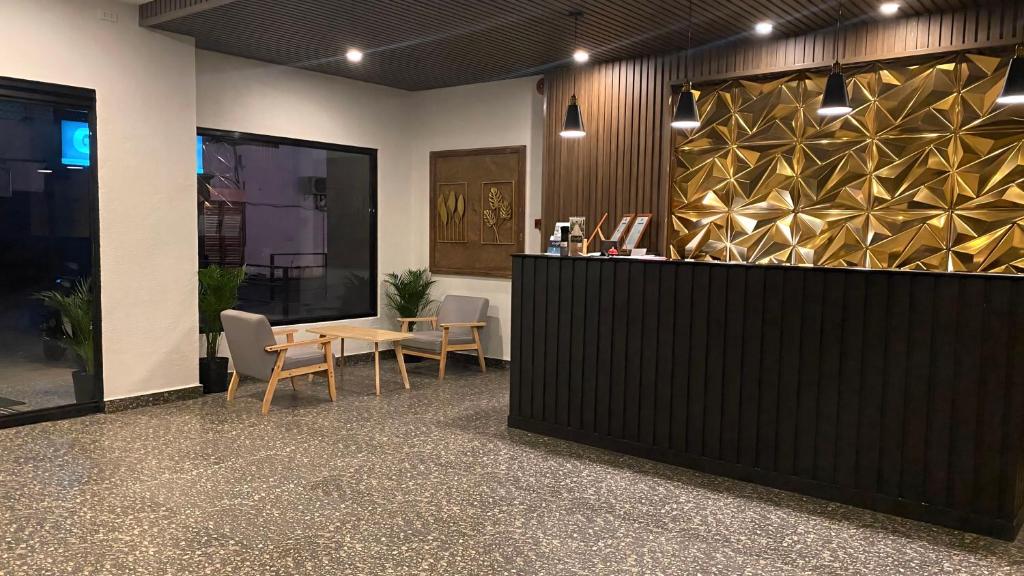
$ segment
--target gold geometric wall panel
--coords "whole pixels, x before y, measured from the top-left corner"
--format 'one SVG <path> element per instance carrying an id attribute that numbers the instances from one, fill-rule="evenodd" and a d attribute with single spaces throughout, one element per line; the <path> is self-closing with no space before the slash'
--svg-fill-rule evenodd
<path id="1" fill-rule="evenodd" d="M 703 90 L 698 100 L 703 126 L 689 134 L 675 134 L 670 231 L 671 257 L 823 266 L 1024 273 L 1024 106 L 997 105 L 1009 56 L 961 53 L 923 59 L 872 63 L 845 68 L 853 112 L 843 117 L 821 117 L 816 113 L 825 83 L 825 73 L 799 72 L 768 80 L 737 79 Z"/>

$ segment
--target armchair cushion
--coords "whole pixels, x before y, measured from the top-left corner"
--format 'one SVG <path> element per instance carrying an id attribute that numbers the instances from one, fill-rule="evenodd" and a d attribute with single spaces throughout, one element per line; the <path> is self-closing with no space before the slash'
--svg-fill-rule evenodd
<path id="1" fill-rule="evenodd" d="M 300 346 L 288 350 L 281 370 L 289 370 L 324 363 L 325 359 L 324 349 L 320 346 Z"/>
<path id="2" fill-rule="evenodd" d="M 401 342 L 403 348 L 410 348 L 436 352 L 440 352 L 442 345 L 442 338 L 443 332 L 440 330 L 431 330 L 427 331 L 420 331 L 414 332 L 414 337 L 406 339 Z M 468 335 L 454 335 L 452 330 L 449 334 L 448 344 L 472 344 L 474 341 L 471 331 Z"/>

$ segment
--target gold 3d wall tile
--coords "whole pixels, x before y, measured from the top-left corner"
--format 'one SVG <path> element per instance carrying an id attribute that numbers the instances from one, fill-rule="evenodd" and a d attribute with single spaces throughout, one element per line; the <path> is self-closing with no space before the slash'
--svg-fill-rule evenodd
<path id="1" fill-rule="evenodd" d="M 853 113 L 839 118 L 821 117 L 816 113 L 825 81 L 824 73 L 799 72 L 768 80 L 739 79 L 703 89 L 698 101 L 703 121 L 701 129 L 675 135 L 670 232 L 671 256 L 731 261 L 947 271 L 1024 272 L 1024 108 L 996 104 L 1009 57 L 961 53 L 926 59 L 871 63 L 846 69 Z"/>

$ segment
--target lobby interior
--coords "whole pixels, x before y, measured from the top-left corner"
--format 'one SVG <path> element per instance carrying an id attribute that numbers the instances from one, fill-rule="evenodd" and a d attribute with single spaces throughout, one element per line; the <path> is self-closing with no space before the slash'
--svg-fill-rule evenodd
<path id="1" fill-rule="evenodd" d="M 1024 117 L 1024 4 L 1010 0 L 911 0 L 537 1 L 1 0 L 0 10 L 0 416 L 0 574 L 1024 574 Z"/>

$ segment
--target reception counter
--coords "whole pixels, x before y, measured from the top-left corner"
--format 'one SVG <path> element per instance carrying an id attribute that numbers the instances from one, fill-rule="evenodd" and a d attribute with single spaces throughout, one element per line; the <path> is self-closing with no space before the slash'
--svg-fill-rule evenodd
<path id="1" fill-rule="evenodd" d="M 1021 526 L 1024 496 L 1024 277 L 645 260 L 517 255 L 513 262 L 512 359 L 509 426 L 747 481 L 1010 540 Z"/>

